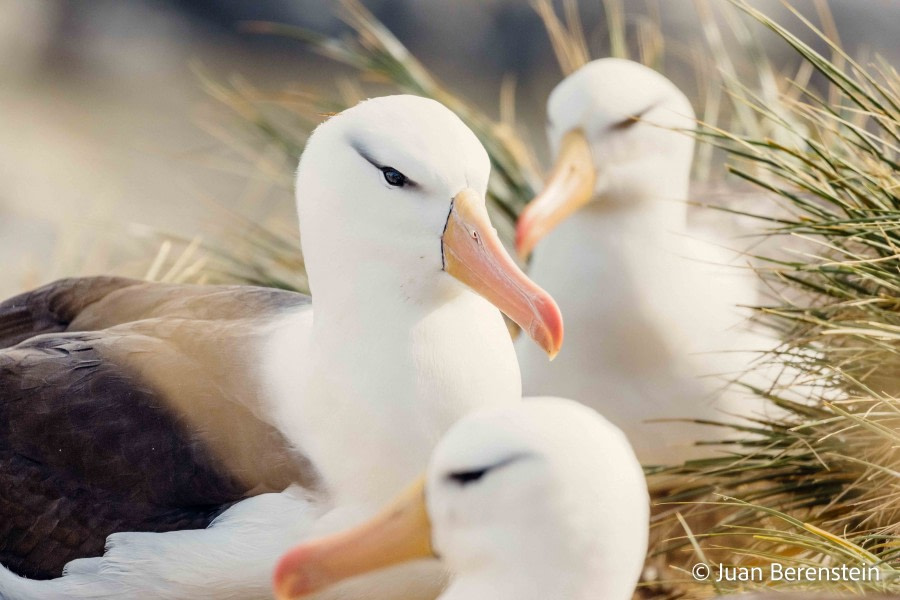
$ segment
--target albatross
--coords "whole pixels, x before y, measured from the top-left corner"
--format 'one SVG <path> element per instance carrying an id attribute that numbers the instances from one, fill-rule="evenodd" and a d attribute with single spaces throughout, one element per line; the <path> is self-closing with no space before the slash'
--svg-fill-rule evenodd
<path id="1" fill-rule="evenodd" d="M 591 61 L 559 83 L 548 99 L 548 137 L 557 159 L 542 192 L 526 207 L 517 224 L 517 250 L 523 257 L 533 253 L 529 275 L 555 296 L 567 317 L 569 334 L 565 352 L 550 366 L 524 344 L 517 345 L 526 395 L 559 394 L 588 403 L 625 431 L 642 461 L 652 463 L 676 461 L 703 453 L 691 444 L 707 432 L 702 426 L 650 420 L 701 418 L 722 421 L 732 415 L 755 416 L 763 404 L 727 383 L 751 365 L 756 351 L 769 348 L 772 342 L 746 326 L 747 314 L 738 307 L 756 304 L 757 290 L 752 271 L 738 267 L 739 254 L 726 249 L 729 243 L 722 231 L 689 222 L 687 206 L 696 122 L 690 102 L 672 82 L 648 67 L 626 60 L 610 58 Z"/>
<path id="2" fill-rule="evenodd" d="M 371 570 L 437 555 L 454 575 L 441 600 L 630 600 L 644 564 L 649 528 L 649 497 L 642 469 L 623 433 L 591 409 L 572 401 L 555 398 L 536 398 L 519 404 L 482 409 L 462 419 L 451 429 L 437 447 L 425 475 L 372 520 L 356 528 L 299 545 L 285 554 L 274 573 L 274 590 L 278 600 L 304 598 L 337 581 Z"/>
<path id="3" fill-rule="evenodd" d="M 435 444 L 454 422 L 476 407 L 520 401 L 521 383 L 515 353 L 500 310 L 523 327 L 551 357 L 562 343 L 562 320 L 554 300 L 518 270 L 491 226 L 484 203 L 490 160 L 475 135 L 440 103 L 409 95 L 370 99 L 327 120 L 313 133 L 302 155 L 296 181 L 297 207 L 312 298 L 280 290 L 235 286 L 169 285 L 106 277 L 63 280 L 0 303 L 0 565 L 0 598 L 83 597 L 245 598 L 267 595 L 270 568 L 281 551 L 279 530 L 296 537 L 280 516 L 304 514 L 306 529 L 335 527 L 365 517 L 425 466 Z M 367 588 L 364 598 L 393 597 L 392 584 L 412 598 L 434 597 L 440 577 L 436 567 L 410 578 L 388 578 L 385 588 Z"/>

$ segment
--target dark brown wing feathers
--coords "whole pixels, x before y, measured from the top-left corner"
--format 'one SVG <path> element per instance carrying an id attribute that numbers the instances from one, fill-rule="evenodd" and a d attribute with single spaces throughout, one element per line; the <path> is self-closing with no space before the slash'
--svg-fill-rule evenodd
<path id="1" fill-rule="evenodd" d="M 269 289 L 156 284 L 113 278 L 63 280 L 0 304 L 0 354 L 0 564 L 31 578 L 57 577 L 69 560 L 102 554 L 107 535 L 117 531 L 163 531 L 205 527 L 226 507 L 250 494 L 299 481 L 309 484 L 315 480 L 312 470 L 278 432 L 240 404 L 259 392 L 251 373 L 233 372 L 230 352 L 255 340 L 242 340 L 243 331 L 260 330 L 252 324 L 309 302 L 305 296 Z M 235 473 L 225 462 L 246 447 L 252 448 Z M 234 431 L 216 431 L 196 408 L 207 410 L 216 426 Z M 233 436 L 241 445 L 228 446 Z"/>
<path id="2" fill-rule="evenodd" d="M 113 277 L 67 278 L 16 296 L 0 303 L 0 348 L 11 346 L 39 334 L 66 331 L 73 320 L 92 304 L 106 297 L 112 292 L 142 283 L 136 280 Z"/>

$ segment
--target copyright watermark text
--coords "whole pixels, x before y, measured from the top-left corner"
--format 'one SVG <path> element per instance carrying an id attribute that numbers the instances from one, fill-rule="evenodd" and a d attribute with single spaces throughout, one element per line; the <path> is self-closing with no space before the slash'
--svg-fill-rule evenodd
<path id="1" fill-rule="evenodd" d="M 772 563 L 767 567 L 750 567 L 726 565 L 722 563 L 715 564 L 697 563 L 691 569 L 692 577 L 698 581 L 733 582 L 806 582 L 839 581 L 850 582 L 881 581 L 881 573 L 877 567 L 862 565 L 857 566 L 843 565 L 828 567 L 806 567 L 786 566 L 779 563 Z"/>

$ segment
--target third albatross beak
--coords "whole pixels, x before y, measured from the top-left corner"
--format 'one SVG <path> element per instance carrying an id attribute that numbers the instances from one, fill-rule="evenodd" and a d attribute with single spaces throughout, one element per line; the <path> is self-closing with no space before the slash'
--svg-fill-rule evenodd
<path id="1" fill-rule="evenodd" d="M 274 575 L 274 593 L 278 600 L 292 600 L 310 595 L 344 579 L 379 569 L 421 558 L 434 557 L 431 545 L 431 527 L 425 504 L 424 478 L 421 478 L 400 495 L 389 507 L 371 520 L 351 530 L 302 544 L 287 552 L 280 560 Z"/>
<path id="2" fill-rule="evenodd" d="M 555 227 L 589 201 L 593 195 L 596 178 L 591 152 L 587 139 L 582 130 L 576 129 L 567 133 L 562 140 L 556 162 L 541 193 L 528 204 L 518 220 L 516 235 L 516 251 L 522 259 L 527 258 L 540 240 Z"/>
<path id="3" fill-rule="evenodd" d="M 465 189 L 454 197 L 442 238 L 442 246 L 445 271 L 480 294 L 521 327 L 547 352 L 551 359 L 559 352 L 563 338 L 563 322 L 558 306 L 551 296 L 526 276 L 507 253 L 490 221 L 483 201 L 477 193 L 470 189 Z"/>

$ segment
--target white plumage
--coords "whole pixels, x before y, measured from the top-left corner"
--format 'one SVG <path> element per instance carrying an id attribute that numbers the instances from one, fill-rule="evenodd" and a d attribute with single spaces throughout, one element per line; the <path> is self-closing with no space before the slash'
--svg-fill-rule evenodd
<path id="1" fill-rule="evenodd" d="M 306 596 L 338 580 L 379 568 L 436 554 L 454 575 L 440 600 L 545 600 L 552 597 L 569 600 L 624 600 L 631 597 L 643 566 L 648 538 L 649 498 L 642 470 L 623 433 L 592 410 L 577 403 L 557 398 L 536 398 L 520 404 L 483 409 L 465 417 L 448 432 L 434 452 L 423 483 L 414 485 L 375 519 L 353 530 L 303 544 L 283 557 L 275 576 L 276 596 L 282 600 Z"/>
<path id="2" fill-rule="evenodd" d="M 106 556 L 71 562 L 64 577 L 49 581 L 27 581 L 0 568 L 0 596 L 6 600 L 74 597 L 249 598 L 268 596 L 271 570 L 278 555 L 303 536 L 350 524 L 368 515 L 425 466 L 435 444 L 453 423 L 476 407 L 511 404 L 521 399 L 519 372 L 510 338 L 496 305 L 529 328 L 552 354 L 562 338 L 557 306 L 514 266 L 491 228 L 483 202 L 490 162 L 476 137 L 454 114 L 436 102 L 406 95 L 369 100 L 330 119 L 313 133 L 301 161 L 297 181 L 298 209 L 314 307 L 297 307 L 278 319 L 260 322 L 252 338 L 261 342 L 233 361 L 258 357 L 265 393 L 250 407 L 254 414 L 280 431 L 311 461 L 321 481 L 321 493 L 311 498 L 298 489 L 251 498 L 232 507 L 206 530 L 165 533 L 120 533 L 110 537 Z M 439 593 L 443 572 L 434 562 L 371 580 L 341 592 L 341 598 L 430 598 Z"/>
<path id="3" fill-rule="evenodd" d="M 592 406 L 625 431 L 643 462 L 670 463 L 702 452 L 690 446 L 698 439 L 716 437 L 706 428 L 685 423 L 648 423 L 657 419 L 730 419 L 729 415 L 758 416 L 764 404 L 749 393 L 726 384 L 745 371 L 772 340 L 749 329 L 747 305 L 757 304 L 756 279 L 738 253 L 726 249 L 734 242 L 724 225 L 715 229 L 688 222 L 689 180 L 693 149 L 694 113 L 687 99 L 671 82 L 645 66 L 618 59 L 602 59 L 589 63 L 557 85 L 548 103 L 548 134 L 559 160 L 544 192 L 529 205 L 519 222 L 518 245 L 523 254 L 535 248 L 530 274 L 556 296 L 567 319 L 567 347 L 552 364 L 545 364 L 524 342 L 517 347 L 526 395 L 554 393 L 572 397 Z"/>

